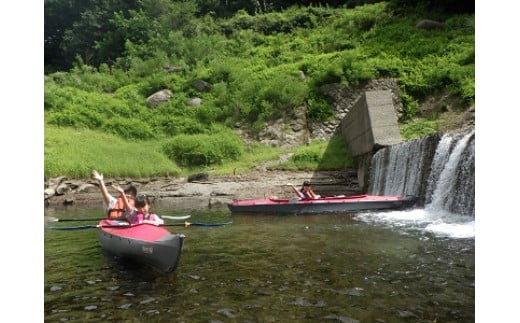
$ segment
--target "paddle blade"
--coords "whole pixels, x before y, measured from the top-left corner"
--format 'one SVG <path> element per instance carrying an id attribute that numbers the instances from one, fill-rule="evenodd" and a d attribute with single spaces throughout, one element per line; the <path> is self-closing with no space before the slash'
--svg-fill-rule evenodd
<path id="1" fill-rule="evenodd" d="M 159 216 L 162 218 L 173 220 L 185 220 L 191 217 L 191 215 L 177 216 L 161 215 Z"/>
<path id="2" fill-rule="evenodd" d="M 182 226 L 186 227 L 191 226 L 196 226 L 213 227 L 226 225 L 232 223 L 232 221 L 227 222 L 223 223 L 208 223 L 194 222 L 190 222 L 186 221 L 183 223 L 175 223 L 161 224 L 157 226 L 165 226 L 163 227 L 172 226 Z"/>
<path id="3" fill-rule="evenodd" d="M 57 222 L 72 222 L 91 221 L 99 221 L 105 219 L 106 219 L 106 217 L 102 218 L 77 218 L 61 219 L 49 216 L 44 216 L 44 220 L 46 223 Z"/>
<path id="4" fill-rule="evenodd" d="M 218 226 L 222 226 L 227 225 L 232 223 L 232 221 L 228 221 L 230 222 L 218 223 L 209 223 L 193 222 L 188 225 L 195 226 L 214 227 Z"/>
<path id="5" fill-rule="evenodd" d="M 44 223 L 49 223 L 58 222 L 59 220 L 59 219 L 54 217 L 48 216 L 44 216 Z"/>

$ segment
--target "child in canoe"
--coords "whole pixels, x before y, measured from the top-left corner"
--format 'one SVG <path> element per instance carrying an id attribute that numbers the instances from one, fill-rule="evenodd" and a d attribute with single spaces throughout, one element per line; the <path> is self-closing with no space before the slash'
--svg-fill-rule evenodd
<path id="1" fill-rule="evenodd" d="M 312 189 L 309 181 L 304 181 L 304 182 L 301 189 L 299 190 L 293 185 L 289 183 L 287 185 L 292 187 L 293 189 L 300 199 L 316 199 L 321 197 L 321 196 L 314 193 Z"/>
<path id="2" fill-rule="evenodd" d="M 137 194 L 137 190 L 134 186 L 130 186 L 123 190 L 118 184 L 111 185 L 120 193 L 120 197 L 116 198 L 109 193 L 105 185 L 104 180 L 103 174 L 102 174 L 95 170 L 92 170 L 92 178 L 98 181 L 99 187 L 103 196 L 103 200 L 104 208 L 108 218 L 114 220 L 126 220 L 129 213 L 125 212 L 134 207 L 134 199 Z M 126 198 L 126 204 L 124 203 Z"/>
<path id="3" fill-rule="evenodd" d="M 118 185 L 114 183 L 113 187 L 121 194 L 119 198 L 122 202 L 123 208 L 121 211 L 124 211 L 124 220 L 128 221 L 131 224 L 136 224 L 147 223 L 157 225 L 163 224 L 164 222 L 159 216 L 153 213 L 150 213 L 151 203 L 149 199 L 146 195 L 141 194 L 134 197 L 132 196 L 128 196 L 126 191 Z"/>
<path id="4" fill-rule="evenodd" d="M 159 216 L 155 214 L 150 212 L 151 207 L 151 203 L 149 199 L 146 195 L 141 195 L 136 196 L 135 203 L 135 213 L 130 222 L 132 224 L 136 224 L 147 223 L 157 225 L 163 224 L 164 222 Z"/>

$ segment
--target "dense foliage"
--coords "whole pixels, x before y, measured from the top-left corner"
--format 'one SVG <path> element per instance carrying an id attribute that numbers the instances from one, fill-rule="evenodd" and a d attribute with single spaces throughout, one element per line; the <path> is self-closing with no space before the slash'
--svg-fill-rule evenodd
<path id="1" fill-rule="evenodd" d="M 437 90 L 447 91 L 464 99 L 468 106 L 474 103 L 475 48 L 474 43 L 474 5 L 472 1 L 418 1 L 396 0 L 387 2 L 365 1 L 261 1 L 239 0 L 222 2 L 206 0 L 188 1 L 162 0 L 109 1 L 45 0 L 45 129 L 58 128 L 88 129 L 118 136 L 127 140 L 160 141 L 168 158 L 181 164 L 208 165 L 238 158 L 243 150 L 222 126 L 232 128 L 238 125 L 259 132 L 268 121 L 289 115 L 295 107 L 306 106 L 310 121 L 324 121 L 333 116 L 330 100 L 319 91 L 322 84 L 337 83 L 354 86 L 371 79 L 394 77 L 399 79 L 405 113 L 401 122 L 406 122 L 419 115 L 417 101 Z M 172 100 L 154 108 L 147 106 L 145 98 L 162 89 L 170 89 L 173 93 Z M 415 28 L 415 24 L 425 17 L 444 22 L 444 28 L 428 30 Z M 187 157 L 190 149 L 203 151 L 203 157 Z M 189 100 L 196 97 L 202 99 L 202 104 L 195 107 L 188 105 Z M 210 87 L 203 89 L 193 85 L 202 80 Z"/>

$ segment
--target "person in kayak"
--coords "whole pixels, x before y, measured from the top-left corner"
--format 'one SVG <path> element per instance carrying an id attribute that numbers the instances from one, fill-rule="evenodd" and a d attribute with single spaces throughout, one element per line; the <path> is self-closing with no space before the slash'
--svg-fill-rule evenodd
<path id="1" fill-rule="evenodd" d="M 312 189 L 309 181 L 304 181 L 304 182 L 301 189 L 299 190 L 291 184 L 287 185 L 291 186 L 296 193 L 300 199 L 315 199 L 320 198 L 320 195 L 315 194 Z"/>
<path id="2" fill-rule="evenodd" d="M 98 181 L 99 187 L 103 196 L 103 201 L 104 209 L 109 219 L 118 220 L 127 220 L 128 212 L 127 214 L 128 209 L 126 209 L 125 204 L 122 197 L 124 195 L 126 198 L 130 207 L 130 210 L 133 209 L 135 201 L 135 196 L 137 195 L 137 191 L 136 187 L 132 185 L 123 190 L 120 197 L 116 198 L 109 193 L 105 185 L 103 175 L 95 170 L 92 170 L 92 178 Z M 118 190 L 119 186 L 112 186 Z"/>
<path id="3" fill-rule="evenodd" d="M 150 212 L 151 206 L 151 202 L 148 196 L 141 194 L 136 197 L 135 204 L 135 212 L 132 216 L 132 221 L 129 222 L 132 224 L 136 224 L 147 223 L 157 225 L 163 224 L 164 222 L 159 216 L 155 214 Z"/>

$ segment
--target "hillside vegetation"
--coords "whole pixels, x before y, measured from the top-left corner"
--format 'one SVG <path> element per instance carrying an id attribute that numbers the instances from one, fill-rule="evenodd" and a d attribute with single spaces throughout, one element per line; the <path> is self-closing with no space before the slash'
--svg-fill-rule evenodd
<path id="1" fill-rule="evenodd" d="M 404 111 L 400 124 L 402 137 L 406 139 L 437 131 L 439 126 L 438 114 L 421 114 L 419 103 L 431 94 L 442 92 L 459 98 L 461 110 L 475 105 L 475 76 L 474 13 L 452 13 L 444 8 L 427 7 L 428 1 L 419 2 L 418 6 L 410 7 L 408 1 L 356 1 L 357 6 L 315 5 L 270 9 L 266 4 L 255 13 L 239 7 L 220 13 L 206 6 L 210 1 L 141 1 L 120 3 L 115 1 L 72 2 L 82 14 L 62 16 L 65 1 L 45 2 L 46 18 L 46 71 L 44 88 L 45 156 L 45 178 L 62 175 L 87 178 L 93 167 L 112 176 L 180 175 L 198 171 L 227 172 L 243 172 L 262 163 L 278 159 L 282 153 L 294 153 L 289 160 L 269 166 L 284 169 L 343 169 L 353 165 L 343 138 L 332 138 L 330 142 L 312 142 L 309 146 L 282 149 L 254 144 L 246 146 L 233 130 L 239 127 L 258 132 L 269 122 L 291 113 L 295 107 L 307 106 L 307 118 L 313 122 L 322 122 L 334 117 L 331 99 L 320 92 L 320 87 L 333 82 L 355 87 L 368 80 L 391 77 L 398 79 Z M 153 108 L 146 105 L 146 97 L 162 89 L 170 89 L 174 95 L 170 101 Z M 47 19 L 72 19 L 63 33 L 52 38 L 47 28 Z M 443 28 L 419 29 L 414 26 L 425 18 L 443 22 Z M 194 107 L 187 103 L 194 97 L 202 99 L 202 105 Z M 202 80 L 209 88 L 199 89 L 193 85 Z"/>

